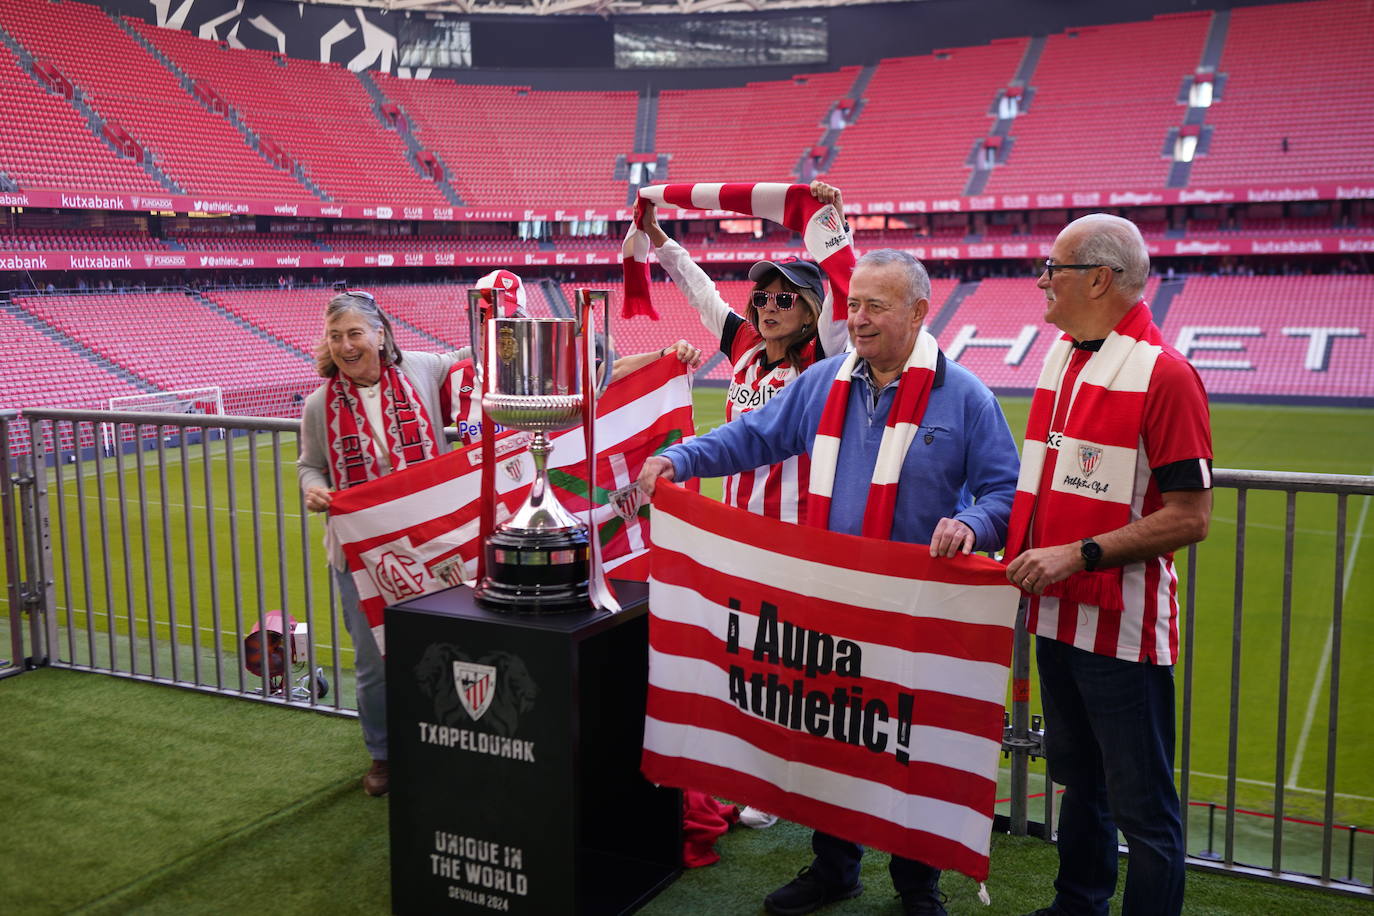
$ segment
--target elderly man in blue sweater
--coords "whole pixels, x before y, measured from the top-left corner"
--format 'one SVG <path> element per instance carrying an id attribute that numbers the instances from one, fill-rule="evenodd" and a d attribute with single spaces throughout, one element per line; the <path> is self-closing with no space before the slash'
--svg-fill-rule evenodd
<path id="1" fill-rule="evenodd" d="M 1003 544 L 1020 465 L 1014 441 L 996 398 L 975 375 L 946 359 L 922 324 L 929 308 L 930 280 L 919 260 L 890 248 L 860 257 L 851 279 L 847 310 L 853 351 L 818 362 L 759 409 L 647 461 L 638 482 L 651 495 L 656 478 L 681 482 L 696 476 L 722 476 L 805 453 L 811 460 L 807 522 L 840 532 L 929 545 L 933 557 L 994 550 Z M 764 900 L 765 910 L 779 916 L 796 916 L 860 894 L 860 845 L 818 832 L 813 835 L 814 862 Z M 893 856 L 889 871 L 907 913 L 944 914 L 943 898 L 938 889 L 940 871 L 923 863 Z"/>

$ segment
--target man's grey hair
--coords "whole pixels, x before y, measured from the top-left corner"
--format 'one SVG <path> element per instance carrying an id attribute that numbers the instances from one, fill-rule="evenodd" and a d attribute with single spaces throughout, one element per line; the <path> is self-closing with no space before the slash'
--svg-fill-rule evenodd
<path id="1" fill-rule="evenodd" d="M 1097 213 L 1084 216 L 1070 223 L 1068 227 L 1080 227 L 1083 231 L 1082 237 L 1072 258 L 1073 263 L 1100 264 L 1123 269 L 1116 280 L 1123 295 L 1135 302 L 1143 295 L 1150 267 L 1148 248 L 1138 227 L 1130 220 L 1110 214 Z"/>
<path id="2" fill-rule="evenodd" d="M 924 298 L 929 300 L 931 292 L 931 284 L 927 270 L 920 261 L 913 256 L 903 251 L 888 248 L 874 250 L 866 253 L 856 260 L 855 269 L 868 265 L 881 267 L 891 265 L 896 265 L 901 268 L 906 277 L 909 296 L 907 304 L 913 305 L 918 300 Z"/>

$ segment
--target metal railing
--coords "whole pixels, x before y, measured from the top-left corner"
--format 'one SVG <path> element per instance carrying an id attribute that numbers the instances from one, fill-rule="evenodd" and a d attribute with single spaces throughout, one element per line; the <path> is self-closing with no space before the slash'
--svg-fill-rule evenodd
<path id="1" fill-rule="evenodd" d="M 0 512 L 4 522 L 10 657 L 1 677 L 41 664 L 86 670 L 343 714 L 355 714 L 351 700 L 351 646 L 344 645 L 332 582 L 320 549 L 323 523 L 305 510 L 294 472 L 299 421 L 245 417 L 60 410 L 0 411 Z"/>
<path id="2" fill-rule="evenodd" d="M 1362 826 L 1337 821 L 1337 784 L 1338 740 L 1340 736 L 1341 654 L 1346 590 L 1356 553 L 1346 548 L 1350 497 L 1374 497 L 1374 477 L 1216 469 L 1214 477 L 1218 505 L 1235 495 L 1235 545 L 1193 545 L 1179 559 L 1186 590 L 1180 602 L 1181 675 L 1178 786 L 1184 817 L 1184 840 L 1189 866 L 1371 897 L 1374 839 L 1357 862 L 1357 839 L 1374 836 L 1369 821 Z M 1026 633 L 1024 601 L 1013 646 L 1013 696 L 1002 746 L 1010 760 L 1010 813 L 999 820 L 1010 833 L 1054 838 L 1056 790 L 1042 778 L 1043 791 L 1031 794 L 1032 763 L 1044 757 L 1041 717 L 1031 711 L 1031 637 Z M 1246 604 L 1246 585 L 1256 575 L 1278 576 L 1281 580 L 1274 704 L 1247 702 L 1242 692 L 1246 626 L 1261 608 Z M 1299 581 L 1308 599 L 1330 588 L 1328 635 L 1316 671 L 1292 671 L 1294 590 Z M 1248 512 L 1253 491 L 1271 491 L 1284 495 L 1281 568 L 1248 567 Z M 1299 495 L 1330 494 L 1334 539 L 1329 566 L 1301 566 L 1296 561 Z M 1296 775 L 1323 693 L 1326 701 L 1323 783 L 1319 789 L 1300 790 L 1321 799 L 1320 817 L 1289 816 Z M 1200 742 L 1194 732 L 1201 692 L 1211 698 L 1225 690 L 1225 773 L 1200 773 L 1193 767 Z M 1242 735 L 1257 722 L 1241 713 L 1249 706 L 1269 715 L 1274 730 L 1272 784 L 1240 776 Z M 1229 644 L 1210 642 L 1199 635 L 1198 619 L 1218 615 L 1220 595 L 1205 603 L 1198 598 L 1199 583 L 1211 579 L 1214 594 L 1222 575 L 1230 575 L 1231 629 Z M 1294 762 L 1290 767 L 1289 697 L 1293 679 L 1300 674 L 1311 676 L 1312 688 Z M 1317 868 L 1296 869 L 1285 858 L 1285 839 L 1297 829 L 1321 831 L 1318 840 L 1307 837 L 1305 858 L 1319 857 Z M 1207 691 L 1199 691 L 1203 654 L 1228 653 L 1224 685 L 1212 678 Z M 1243 785 L 1251 798 L 1267 796 L 1268 811 L 1247 810 L 1238 796 Z M 1195 796 L 1199 776 L 1221 787 L 1222 799 Z M 1220 851 L 1214 849 L 1214 819 L 1219 811 L 1224 818 Z M 1362 538 L 1371 500 L 1365 499 L 1356 528 L 1356 539 Z M 1243 855 L 1236 831 L 1242 819 L 1250 823 Z M 1044 818 L 1032 822 L 1030 799 L 1041 798 Z M 1260 837 L 1256 821 L 1269 824 L 1268 838 Z M 1199 849 L 1197 831 L 1206 828 L 1206 847 Z M 1363 722 L 1345 731 L 1368 734 Z M 1359 758 L 1363 773 L 1369 773 L 1367 756 Z M 1338 832 L 1346 854 L 1337 857 Z M 1361 799 L 1374 811 L 1374 797 Z M 1363 689 L 1361 677 L 1349 689 Z M 1256 748 L 1248 756 L 1252 761 L 1262 752 Z"/>
<path id="3" fill-rule="evenodd" d="M 10 659 L 0 678 L 40 664 L 96 672 L 352 716 L 351 645 L 344 645 L 332 582 L 321 549 L 323 520 L 306 512 L 294 475 L 296 420 L 30 409 L 0 412 L 0 516 L 3 526 Z M 1340 702 L 1346 586 L 1373 499 L 1361 503 L 1353 552 L 1345 538 L 1351 497 L 1374 497 L 1374 477 L 1216 470 L 1217 506 L 1234 502 L 1235 546 L 1214 535 L 1179 558 L 1183 577 L 1179 787 L 1184 810 L 1188 865 L 1370 897 L 1371 855 L 1356 855 L 1356 839 L 1371 835 L 1337 819 L 1337 766 L 1341 732 Z M 1273 610 L 1274 601 L 1247 600 L 1247 557 L 1264 553 L 1250 547 L 1246 520 L 1257 491 L 1282 494 L 1282 569 L 1250 569 L 1250 575 L 1280 576 L 1274 704 L 1264 707 L 1274 731 L 1272 783 L 1239 775 L 1247 714 L 1241 674 L 1247 650 L 1267 642 L 1243 639 L 1249 619 Z M 1030 641 L 1021 622 L 1014 644 L 1013 695 L 1004 744 L 1011 759 L 1009 831 L 1053 837 L 1056 792 L 1044 784 L 1042 821 L 1031 821 L 1033 762 L 1042 756 L 1043 735 L 1031 707 Z M 1307 603 L 1329 588 L 1328 643 L 1317 671 L 1291 671 L 1295 590 Z M 1334 551 L 1314 570 L 1298 529 L 1299 496 L 1335 502 L 1316 511 L 1334 522 Z M 1224 774 L 1194 770 L 1203 745 L 1215 756 L 1215 735 L 1195 736 L 1200 705 L 1228 695 Z M 1320 789 L 1295 787 L 1294 779 L 1324 698 L 1325 759 Z M 1290 683 L 1300 674 L 1312 684 L 1297 759 L 1288 764 Z M 1296 868 L 1287 857 L 1295 823 L 1321 833 L 1304 854 L 1320 867 Z M 1228 644 L 1215 631 L 1230 580 L 1231 634 Z M 279 647 L 251 634 L 269 630 L 273 611 L 283 612 Z M 259 661 L 260 678 L 249 672 L 255 653 L 280 655 L 281 665 Z M 1262 820 L 1272 826 L 1267 839 L 1248 826 L 1242 843 L 1237 826 Z M 1298 794 L 1321 799 L 1320 814 L 1291 800 Z M 1248 764 L 1264 753 L 1250 743 L 1244 756 Z M 1229 653 L 1229 664 L 1204 667 L 1220 653 Z M 1221 842 L 1215 839 L 1216 814 L 1224 815 Z"/>

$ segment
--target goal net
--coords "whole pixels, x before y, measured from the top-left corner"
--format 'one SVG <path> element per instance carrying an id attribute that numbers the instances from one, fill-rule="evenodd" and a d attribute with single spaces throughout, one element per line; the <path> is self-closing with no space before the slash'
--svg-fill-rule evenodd
<path id="1" fill-rule="evenodd" d="M 224 415 L 224 400 L 222 388 L 216 386 L 112 397 L 108 400 L 110 411 L 117 412 L 183 415 L 187 416 Z M 114 448 L 116 437 L 125 442 L 131 442 L 137 437 L 147 440 L 161 437 L 175 443 L 183 435 L 202 432 L 202 427 L 181 422 L 168 424 L 146 424 L 130 425 L 109 423 L 103 424 L 102 437 L 107 452 Z M 217 438 L 221 432 L 212 427 L 208 434 Z"/>

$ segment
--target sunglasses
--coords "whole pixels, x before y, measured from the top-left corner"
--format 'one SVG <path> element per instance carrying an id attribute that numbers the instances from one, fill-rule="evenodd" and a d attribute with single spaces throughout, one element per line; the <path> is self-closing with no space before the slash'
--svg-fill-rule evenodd
<path id="1" fill-rule="evenodd" d="M 788 292 L 769 292 L 758 290 L 752 292 L 750 301 L 753 308 L 761 311 L 765 309 L 771 299 L 775 303 L 777 310 L 784 311 L 792 309 L 799 297 L 798 293 Z"/>

